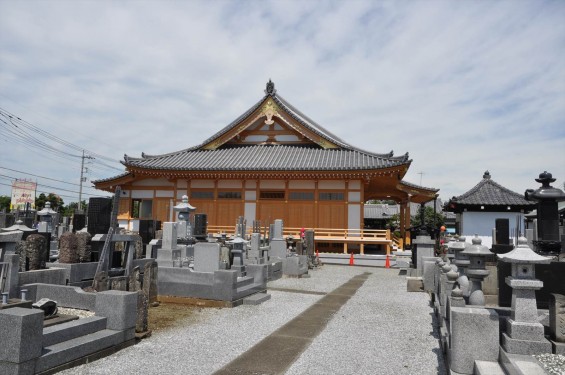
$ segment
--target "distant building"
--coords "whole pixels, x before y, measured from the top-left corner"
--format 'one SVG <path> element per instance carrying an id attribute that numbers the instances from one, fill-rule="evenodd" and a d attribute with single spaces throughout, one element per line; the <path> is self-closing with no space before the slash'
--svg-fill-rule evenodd
<path id="1" fill-rule="evenodd" d="M 516 224 L 523 229 L 524 218 L 524 214 L 536 208 L 536 203 L 526 200 L 523 195 L 512 191 L 504 187 L 492 180 L 489 171 L 485 171 L 483 178 L 474 188 L 459 196 L 451 198 L 447 205 L 446 210 L 456 214 L 456 232 L 469 237 L 477 234 L 483 238 L 483 244 L 490 247 L 492 243 L 492 234 L 495 224 L 496 219 L 509 219 L 510 228 L 514 228 Z"/>
<path id="2" fill-rule="evenodd" d="M 363 229 L 363 203 L 371 199 L 394 200 L 400 204 L 401 231 L 404 235 L 410 224 L 410 202 L 420 203 L 432 200 L 437 196 L 438 189 L 420 187 L 402 180 L 412 162 L 406 154 L 394 157 L 393 153 L 378 154 L 360 149 L 345 142 L 302 113 L 278 94 L 273 83 L 268 81 L 264 97 L 235 120 L 199 145 L 182 150 L 160 155 L 143 154 L 138 158 L 125 156 L 123 163 L 126 168 L 125 174 L 94 182 L 95 188 L 113 192 L 118 184 L 122 190 L 118 219 L 121 224 L 135 228 L 135 222 L 140 219 L 173 220 L 172 208 L 186 194 L 198 213 L 206 213 L 209 226 L 234 226 L 238 216 L 244 216 L 248 223 L 260 219 L 264 224 L 283 218 L 286 227 Z M 159 141 L 166 142 L 166 136 L 158 135 Z M 188 140 L 192 134 L 182 134 Z"/>

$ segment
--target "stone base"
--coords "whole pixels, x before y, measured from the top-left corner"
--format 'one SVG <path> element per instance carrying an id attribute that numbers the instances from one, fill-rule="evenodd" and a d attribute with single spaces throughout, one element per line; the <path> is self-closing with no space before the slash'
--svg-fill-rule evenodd
<path id="1" fill-rule="evenodd" d="M 502 333 L 502 347 L 506 352 L 510 354 L 531 355 L 548 353 L 552 353 L 552 346 L 550 342 L 545 339 L 542 341 L 535 341 L 520 339 L 514 339 L 509 337 L 506 333 Z"/>
<path id="2" fill-rule="evenodd" d="M 544 341 L 544 326 L 539 323 L 531 323 L 517 322 L 511 319 L 512 318 L 507 318 L 506 323 L 506 332 L 508 336 L 516 340 L 539 341 Z"/>
<path id="3" fill-rule="evenodd" d="M 423 292 L 424 290 L 424 286 L 423 279 L 420 277 L 406 277 L 407 283 L 407 291 L 410 292 Z"/>
<path id="4" fill-rule="evenodd" d="M 498 357 L 499 317 L 497 313 L 493 310 L 473 307 L 451 307 L 451 329 L 449 359 L 449 367 L 454 371 L 466 374 L 473 374 L 474 368 L 474 362 L 477 360 L 488 361 L 496 361 Z"/>
<path id="5" fill-rule="evenodd" d="M 526 355 L 510 354 L 504 351 L 504 349 L 500 346 L 499 357 L 499 362 L 506 374 L 513 375 L 546 375 L 547 373 L 539 362 L 534 357 L 530 355 Z"/>
<path id="6" fill-rule="evenodd" d="M 552 344 L 553 354 L 556 354 L 565 355 L 565 343 L 553 341 L 554 340 L 550 340 L 551 344 Z"/>

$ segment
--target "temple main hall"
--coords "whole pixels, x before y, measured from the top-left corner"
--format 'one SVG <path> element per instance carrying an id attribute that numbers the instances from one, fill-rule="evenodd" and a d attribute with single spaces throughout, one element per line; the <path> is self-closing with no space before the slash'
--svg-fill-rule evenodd
<path id="1" fill-rule="evenodd" d="M 125 174 L 92 182 L 97 189 L 114 192 L 118 185 L 122 190 L 118 219 L 121 225 L 134 230 L 139 219 L 150 219 L 162 221 L 174 221 L 172 207 L 181 201 L 182 195 L 187 195 L 192 206 L 196 207 L 196 213 L 206 213 L 209 226 L 234 226 L 238 216 L 244 216 L 249 224 L 258 219 L 263 223 L 271 223 L 276 219 L 283 219 L 286 227 L 322 228 L 358 230 L 363 228 L 364 202 L 374 199 L 393 200 L 400 203 L 400 231 L 404 240 L 409 239 L 410 215 L 408 202 L 423 203 L 436 198 L 438 190 L 414 185 L 403 180 L 411 164 L 408 153 L 396 157 L 392 152 L 380 154 L 360 149 L 342 140 L 301 112 L 278 93 L 273 82 L 269 80 L 262 98 L 232 122 L 198 145 L 161 155 L 149 155 L 142 152 L 141 157 L 124 156 Z"/>

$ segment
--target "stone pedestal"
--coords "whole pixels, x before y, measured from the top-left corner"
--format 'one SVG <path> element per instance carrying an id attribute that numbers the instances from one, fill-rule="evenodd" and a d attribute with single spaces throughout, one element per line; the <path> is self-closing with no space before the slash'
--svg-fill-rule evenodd
<path id="1" fill-rule="evenodd" d="M 476 360 L 497 362 L 499 351 L 499 321 L 498 314 L 493 310 L 483 308 L 463 307 L 451 307 L 450 337 L 449 364 L 452 371 L 461 374 L 474 374 L 474 364 Z"/>
<path id="2" fill-rule="evenodd" d="M 422 257 L 434 257 L 434 252 L 435 240 L 432 240 L 430 236 L 417 236 L 413 243 L 416 247 L 417 264 L 418 276 L 423 276 L 423 262 Z"/>

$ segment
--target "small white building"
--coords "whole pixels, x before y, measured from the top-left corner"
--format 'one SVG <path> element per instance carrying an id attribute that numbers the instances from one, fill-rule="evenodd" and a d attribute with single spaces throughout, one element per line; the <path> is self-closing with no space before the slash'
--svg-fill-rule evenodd
<path id="1" fill-rule="evenodd" d="M 510 237 L 515 237 L 517 228 L 523 231 L 525 214 L 536 208 L 536 202 L 527 201 L 523 195 L 512 191 L 504 187 L 492 180 L 489 171 L 485 171 L 481 181 L 474 188 L 459 196 L 451 198 L 447 206 L 447 210 L 456 214 L 456 233 L 469 237 L 478 234 L 483 240 L 482 244 L 490 248 L 495 241 L 492 236 L 495 228 L 496 219 L 507 219 Z"/>

